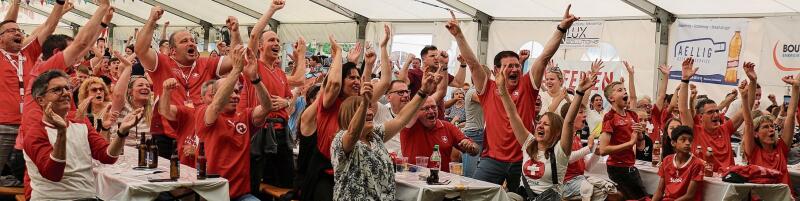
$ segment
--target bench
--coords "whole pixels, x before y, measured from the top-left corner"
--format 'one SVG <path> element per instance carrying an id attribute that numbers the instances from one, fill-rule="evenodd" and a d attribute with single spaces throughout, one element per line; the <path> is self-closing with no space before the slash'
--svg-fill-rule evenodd
<path id="1" fill-rule="evenodd" d="M 270 185 L 265 183 L 261 183 L 260 186 L 260 190 L 265 193 L 275 198 L 279 198 L 283 195 L 291 191 L 291 189 L 283 188 L 278 187 Z"/>
<path id="2" fill-rule="evenodd" d="M 0 195 L 9 196 L 13 196 L 17 200 L 25 201 L 24 192 L 24 188 L 22 187 L 0 187 Z"/>

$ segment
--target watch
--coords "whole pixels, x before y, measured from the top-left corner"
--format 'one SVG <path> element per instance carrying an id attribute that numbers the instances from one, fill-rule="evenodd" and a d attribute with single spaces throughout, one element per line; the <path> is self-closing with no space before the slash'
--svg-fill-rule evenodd
<path id="1" fill-rule="evenodd" d="M 567 29 L 565 28 L 560 27 L 560 25 L 557 25 L 557 30 L 558 30 L 563 33 L 566 33 L 567 31 Z"/>
<path id="2" fill-rule="evenodd" d="M 259 84 L 262 80 L 260 76 L 259 76 L 255 79 L 251 80 L 251 84 Z"/>

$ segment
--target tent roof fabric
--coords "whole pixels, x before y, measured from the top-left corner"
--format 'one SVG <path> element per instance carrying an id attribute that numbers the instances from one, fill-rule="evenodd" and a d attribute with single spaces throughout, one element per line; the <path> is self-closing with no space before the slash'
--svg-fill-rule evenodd
<path id="1" fill-rule="evenodd" d="M 355 22 L 352 18 L 340 14 L 317 3 L 318 2 L 328 2 L 366 17 L 369 21 L 443 21 L 450 17 L 448 10 L 457 10 L 447 4 L 450 2 L 459 3 L 456 7 L 466 5 L 487 14 L 497 20 L 559 20 L 567 4 L 573 4 L 573 13 L 579 13 L 581 17 L 599 19 L 649 19 L 649 15 L 630 5 L 625 1 L 642 1 L 653 4 L 676 15 L 680 18 L 703 17 L 750 17 L 784 15 L 800 15 L 800 1 L 792 0 L 709 0 L 705 1 L 691 0 L 505 0 L 501 1 L 481 0 L 288 0 L 284 11 L 277 13 L 273 18 L 282 23 L 318 23 Z M 197 18 L 215 25 L 223 25 L 228 16 L 238 17 L 240 25 L 251 25 L 257 22 L 257 18 L 228 6 L 218 0 L 147 0 L 157 2 L 177 9 L 193 18 Z M 116 0 L 111 3 L 117 9 L 129 13 L 137 18 L 148 19 L 152 6 L 140 0 L 124 1 Z M 97 6 L 89 2 L 81 0 L 76 2 L 76 11 L 65 15 L 64 19 L 81 24 L 87 22 L 87 17 L 75 14 L 81 12 L 91 15 Z M 263 14 L 269 8 L 269 0 L 224 0 Z M 169 21 L 172 26 L 198 26 L 198 22 L 193 22 L 180 14 L 166 12 L 158 24 Z M 143 26 L 140 21 L 117 14 L 111 22 L 118 26 Z M 37 1 L 32 1 L 31 6 L 47 12 L 51 11 L 52 5 L 43 5 Z M 455 12 L 458 19 L 471 19 L 470 15 L 459 12 Z M 7 0 L 3 8 L 7 9 Z"/>

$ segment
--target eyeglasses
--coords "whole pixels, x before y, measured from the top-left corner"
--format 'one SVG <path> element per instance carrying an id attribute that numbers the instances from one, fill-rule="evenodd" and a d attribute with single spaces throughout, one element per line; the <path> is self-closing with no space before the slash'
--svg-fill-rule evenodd
<path id="1" fill-rule="evenodd" d="M 13 33 L 17 33 L 17 32 L 21 33 L 24 31 L 18 28 L 9 28 L 11 29 L 7 29 L 1 33 L 0 34 Z"/>
<path id="2" fill-rule="evenodd" d="M 394 94 L 401 95 L 408 94 L 411 92 L 408 90 L 395 90 L 397 91 L 393 91 L 389 92 L 389 94 L 396 93 Z"/>
<path id="3" fill-rule="evenodd" d="M 420 108 L 420 111 L 429 111 L 429 110 L 433 111 L 437 111 L 437 107 L 434 105 L 430 105 L 432 106 L 428 106 Z"/>
<path id="4" fill-rule="evenodd" d="M 103 92 L 105 91 L 104 88 L 93 88 L 88 91 L 92 92 Z"/>
<path id="5" fill-rule="evenodd" d="M 65 86 L 61 86 L 49 89 L 45 92 L 57 95 L 63 95 L 65 92 L 68 93 L 72 91 L 72 87 L 68 85 Z"/>

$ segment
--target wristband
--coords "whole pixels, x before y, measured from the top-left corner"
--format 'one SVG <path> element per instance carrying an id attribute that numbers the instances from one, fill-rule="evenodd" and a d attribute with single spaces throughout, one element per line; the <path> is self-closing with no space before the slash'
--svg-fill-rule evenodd
<path id="1" fill-rule="evenodd" d="M 566 33 L 567 31 L 567 29 L 559 27 L 561 26 L 559 25 L 557 25 L 557 30 L 563 33 Z"/>
<path id="2" fill-rule="evenodd" d="M 417 95 L 424 99 L 427 98 L 428 95 L 421 91 L 418 91 Z"/>
<path id="3" fill-rule="evenodd" d="M 468 66 L 464 64 L 461 64 L 460 66 L 461 68 L 465 68 Z"/>
<path id="4" fill-rule="evenodd" d="M 687 79 L 685 80 L 682 79 L 681 82 L 689 84 L 688 83 L 691 81 Z"/>
<path id="5" fill-rule="evenodd" d="M 579 95 L 580 96 L 584 96 L 585 94 L 585 92 L 577 90 L 575 90 L 575 94 Z"/>
<path id="6" fill-rule="evenodd" d="M 121 131 L 121 129 L 118 129 L 117 132 L 117 136 L 120 138 L 125 138 L 129 135 L 129 131 L 124 133 L 124 135 Z M 118 123 L 118 128 L 122 127 L 121 126 L 121 123 Z"/>
<path id="7" fill-rule="evenodd" d="M 263 80 L 259 77 L 261 76 L 257 77 L 256 79 L 252 80 L 251 79 L 251 84 L 258 84 Z"/>
<path id="8" fill-rule="evenodd" d="M 102 22 L 100 23 L 101 27 L 106 28 L 110 25 L 107 24 Z"/>
<path id="9" fill-rule="evenodd" d="M 66 0 L 56 0 L 56 4 L 57 3 L 60 5 L 64 5 L 66 2 Z"/>

